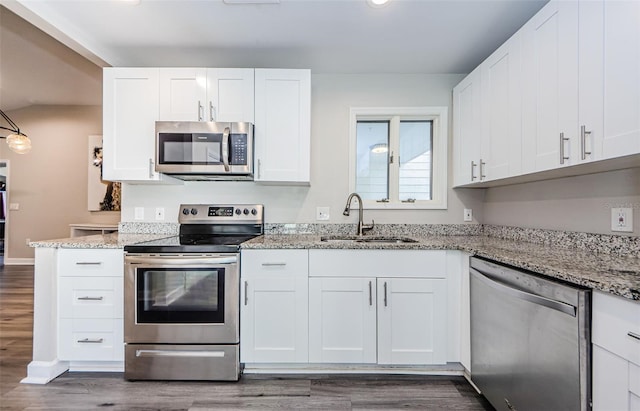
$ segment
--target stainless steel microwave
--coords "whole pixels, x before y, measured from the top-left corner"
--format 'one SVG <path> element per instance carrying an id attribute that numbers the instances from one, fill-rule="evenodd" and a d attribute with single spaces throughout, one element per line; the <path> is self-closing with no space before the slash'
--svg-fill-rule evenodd
<path id="1" fill-rule="evenodd" d="M 253 133 L 254 127 L 252 123 L 228 122 L 181 122 L 159 121 L 156 124 L 156 171 L 185 180 L 253 180 L 253 150 L 254 146 Z"/>

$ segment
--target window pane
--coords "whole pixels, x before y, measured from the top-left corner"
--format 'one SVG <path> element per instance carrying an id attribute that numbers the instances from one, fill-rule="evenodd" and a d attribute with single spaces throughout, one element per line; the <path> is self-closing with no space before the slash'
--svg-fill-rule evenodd
<path id="1" fill-rule="evenodd" d="M 422 200 L 432 200 L 432 121 L 400 121 L 400 144 L 399 199 L 405 201 L 409 199 Z"/>
<path id="2" fill-rule="evenodd" d="M 389 121 L 357 121 L 356 138 L 357 153 L 356 164 L 356 191 L 360 194 L 363 199 L 376 200 L 388 198 L 388 163 L 389 125 Z"/>

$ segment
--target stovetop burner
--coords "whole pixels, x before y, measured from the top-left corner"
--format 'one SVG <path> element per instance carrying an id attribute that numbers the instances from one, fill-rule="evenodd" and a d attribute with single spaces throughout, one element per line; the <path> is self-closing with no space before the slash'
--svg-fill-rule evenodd
<path id="1" fill-rule="evenodd" d="M 209 253 L 238 252 L 241 243 L 263 234 L 264 230 L 263 205 L 199 205 L 182 204 L 180 208 L 179 220 L 180 224 L 180 234 L 177 236 L 125 246 L 125 252 L 150 254 L 165 253 Z"/>

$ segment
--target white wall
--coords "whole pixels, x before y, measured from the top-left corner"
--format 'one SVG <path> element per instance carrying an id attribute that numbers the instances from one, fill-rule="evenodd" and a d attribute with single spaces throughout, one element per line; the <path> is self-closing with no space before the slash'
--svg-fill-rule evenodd
<path id="1" fill-rule="evenodd" d="M 330 223 L 354 222 L 357 217 L 353 215 L 345 218 L 342 214 L 349 191 L 348 168 L 349 108 L 353 106 L 364 107 L 423 106 L 448 106 L 451 117 L 452 87 L 462 79 L 463 75 L 407 75 L 379 74 L 373 75 L 317 74 L 312 76 L 311 187 L 262 185 L 250 182 L 187 182 L 181 186 L 123 185 L 122 221 L 134 221 L 134 207 L 145 207 L 145 221 L 154 221 L 154 213 L 156 206 L 165 208 L 166 221 L 176 222 L 179 203 L 219 203 L 232 202 L 261 203 L 265 205 L 265 220 L 271 223 L 315 223 L 316 206 L 329 206 L 331 210 Z M 365 221 L 373 219 L 379 223 L 462 223 L 463 208 L 473 208 L 475 221 L 481 221 L 483 190 L 466 190 L 455 192 L 450 189 L 448 196 L 448 210 L 395 211 L 391 210 L 369 210 L 365 212 Z M 452 149 L 449 144 L 449 158 Z"/>
<path id="2" fill-rule="evenodd" d="M 634 168 L 609 172 L 501 187 L 487 189 L 484 206 L 483 223 L 502 225 L 607 234 L 640 235 L 640 168 Z M 634 233 L 611 232 L 610 227 L 611 207 L 631 207 L 634 212 Z"/>

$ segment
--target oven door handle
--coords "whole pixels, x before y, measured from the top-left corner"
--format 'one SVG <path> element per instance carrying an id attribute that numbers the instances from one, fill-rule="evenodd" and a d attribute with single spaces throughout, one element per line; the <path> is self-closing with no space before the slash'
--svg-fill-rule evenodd
<path id="1" fill-rule="evenodd" d="M 143 264 L 147 265 L 151 264 L 164 265 L 179 265 L 183 266 L 198 265 L 226 265 L 237 264 L 238 260 L 237 256 L 215 257 L 201 257 L 203 256 L 195 257 L 184 256 L 176 257 L 175 256 L 169 257 L 145 257 L 127 256 L 124 261 L 129 264 Z"/>

